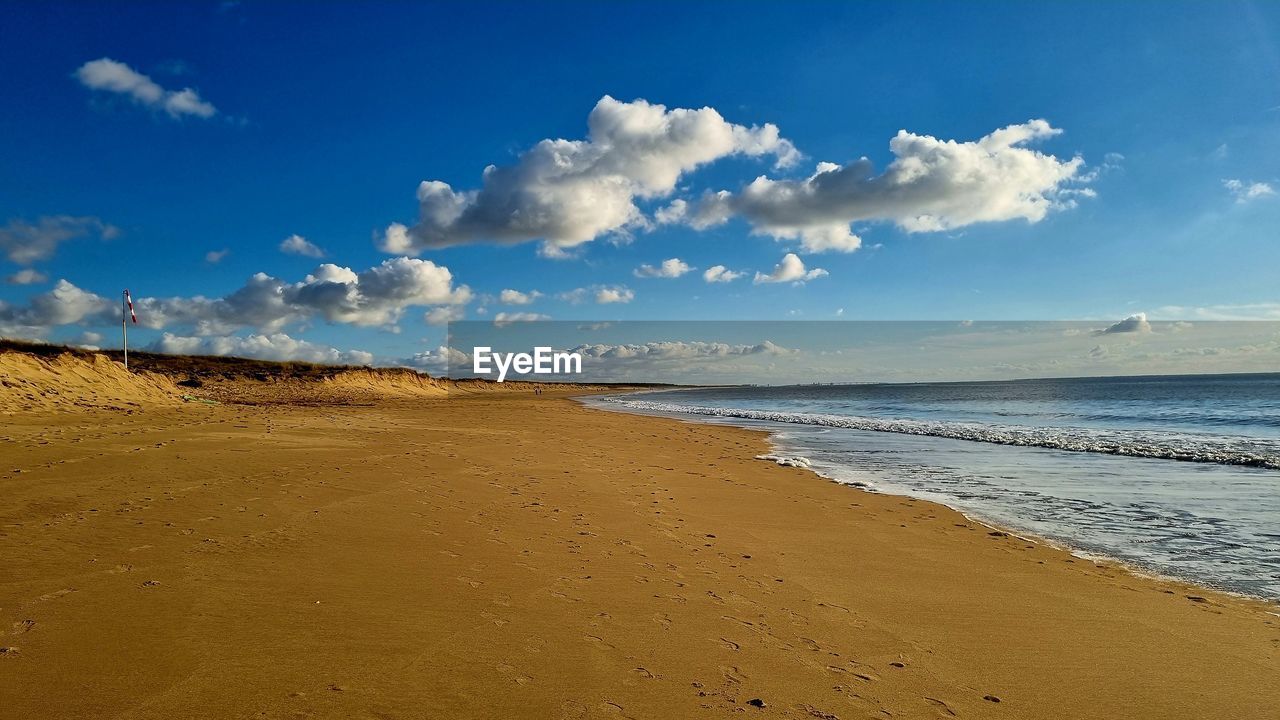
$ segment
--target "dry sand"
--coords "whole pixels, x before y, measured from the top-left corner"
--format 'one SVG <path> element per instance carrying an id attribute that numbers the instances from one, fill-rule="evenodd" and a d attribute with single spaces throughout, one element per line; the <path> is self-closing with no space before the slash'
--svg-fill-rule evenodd
<path id="1" fill-rule="evenodd" d="M 938 505 L 832 485 L 805 471 L 752 459 L 767 449 L 764 436 L 749 431 L 601 412 L 553 395 L 454 392 L 448 398 L 334 407 L 145 404 L 135 411 L 22 412 L 5 416 L 0 474 L 0 713 L 1 718 L 624 718 L 1280 718 L 1280 621 L 1275 607 L 1132 574 L 990 530 Z"/>

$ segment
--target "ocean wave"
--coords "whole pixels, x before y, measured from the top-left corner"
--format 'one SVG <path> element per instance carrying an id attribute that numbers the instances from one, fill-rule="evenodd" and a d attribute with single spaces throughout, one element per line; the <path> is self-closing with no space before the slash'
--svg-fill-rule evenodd
<path id="1" fill-rule="evenodd" d="M 772 461 L 781 466 L 808 469 L 812 466 L 808 458 L 801 456 L 789 456 L 773 454 L 756 455 L 756 459 L 763 460 Z"/>
<path id="2" fill-rule="evenodd" d="M 1185 433 L 1053 427 L 1036 427 L 958 422 L 913 420 L 686 405 L 616 397 L 603 399 L 635 410 L 763 421 L 937 437 L 1005 445 L 1192 462 L 1280 469 L 1280 442 L 1251 438 L 1233 438 Z"/>

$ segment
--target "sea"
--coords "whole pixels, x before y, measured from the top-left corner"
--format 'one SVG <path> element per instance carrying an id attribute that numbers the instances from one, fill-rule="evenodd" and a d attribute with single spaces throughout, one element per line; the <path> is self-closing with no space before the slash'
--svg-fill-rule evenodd
<path id="1" fill-rule="evenodd" d="M 943 503 L 983 522 L 1040 537 L 1084 555 L 1116 559 L 1138 570 L 1270 600 L 1280 600 L 1280 374 L 1233 374 L 1020 380 L 988 382 L 751 386 L 684 389 L 590 398 L 584 402 L 609 409 L 769 430 L 776 450 L 764 459 L 808 467 L 828 479 L 871 491 L 906 495 Z"/>

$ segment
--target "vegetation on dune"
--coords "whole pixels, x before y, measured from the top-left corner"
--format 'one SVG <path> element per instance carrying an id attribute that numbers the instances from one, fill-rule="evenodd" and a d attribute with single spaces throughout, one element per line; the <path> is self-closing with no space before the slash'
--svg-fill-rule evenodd
<path id="1" fill-rule="evenodd" d="M 152 372 L 178 378 L 197 380 L 223 379 L 228 380 L 244 379 L 263 380 L 295 379 L 310 380 L 329 378 L 344 372 L 368 369 L 363 366 L 344 366 L 292 361 L 282 362 L 223 356 L 172 355 L 142 351 L 129 351 L 129 365 L 131 370 Z M 0 352 L 18 352 L 45 358 L 70 355 L 89 360 L 95 355 L 103 355 L 118 362 L 123 362 L 123 352 L 119 350 L 101 350 L 93 351 L 69 346 L 7 339 L 0 339 Z M 380 368 L 379 372 L 419 375 L 416 371 L 406 368 Z"/>

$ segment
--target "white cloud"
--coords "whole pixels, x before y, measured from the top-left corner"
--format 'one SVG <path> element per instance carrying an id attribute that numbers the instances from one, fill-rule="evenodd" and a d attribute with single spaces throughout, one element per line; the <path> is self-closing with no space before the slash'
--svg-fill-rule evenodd
<path id="1" fill-rule="evenodd" d="M 1236 202 L 1242 204 L 1253 200 L 1276 195 L 1275 190 L 1270 184 L 1263 182 L 1250 182 L 1237 179 L 1223 179 L 1223 186 L 1236 198 Z"/>
<path id="2" fill-rule="evenodd" d="M 530 322 L 551 320 L 551 316 L 543 314 L 528 312 L 499 312 L 494 316 L 493 321 L 494 325 L 501 327 L 514 323 L 521 322 Z"/>
<path id="3" fill-rule="evenodd" d="M 245 337 L 233 336 L 211 337 L 185 337 L 166 332 L 147 348 L 153 351 L 171 354 L 197 355 L 235 356 L 277 361 L 299 361 L 330 364 L 359 365 L 371 365 L 374 359 L 371 353 L 357 350 L 345 351 L 295 338 L 283 333 L 255 334 Z"/>
<path id="4" fill-rule="evenodd" d="M 296 255 L 314 258 L 320 258 L 326 255 L 325 251 L 298 234 L 294 234 L 281 241 L 278 247 L 280 251 L 286 254 Z"/>
<path id="5" fill-rule="evenodd" d="M 1147 317 L 1146 313 L 1137 313 L 1128 317 L 1094 333 L 1099 335 L 1112 334 L 1141 333 L 1150 333 L 1152 329 Z"/>
<path id="6" fill-rule="evenodd" d="M 687 341 L 658 341 L 641 344 L 586 344 L 575 347 L 572 351 L 581 353 L 584 357 L 608 360 L 681 360 L 708 359 L 755 355 L 784 355 L 796 352 L 766 340 L 754 345 L 734 345 L 717 342 Z"/>
<path id="7" fill-rule="evenodd" d="M 0 301 L 0 334 L 26 337 L 37 336 L 54 326 L 93 322 L 118 321 L 121 312 L 117 304 L 90 292 L 81 289 L 64 279 L 58 281 L 50 291 L 32 297 L 25 306 L 15 306 Z"/>
<path id="8" fill-rule="evenodd" d="M 674 373 L 697 372 L 714 374 L 703 379 L 709 381 L 718 376 L 723 380 L 736 376 L 750 368 L 759 369 L 771 366 L 780 358 L 798 356 L 798 352 L 765 340 L 753 345 L 700 341 L 659 341 L 625 344 L 582 344 L 569 350 L 581 354 L 584 359 L 584 367 L 594 380 L 633 380 L 640 381 L 672 378 Z"/>
<path id="9" fill-rule="evenodd" d="M 667 206 L 659 209 L 654 212 L 654 221 L 661 225 L 682 223 L 687 224 L 691 224 L 689 216 L 689 203 L 683 199 L 675 199 Z"/>
<path id="10" fill-rule="evenodd" d="M 672 224 L 684 224 L 696 230 L 702 230 L 724 224 L 733 216 L 732 200 L 734 196 L 730 191 L 706 192 L 700 202 L 691 204 L 684 199 L 677 198 L 668 205 L 654 212 L 654 221 L 661 225 Z"/>
<path id="11" fill-rule="evenodd" d="M 397 361 L 397 365 L 439 374 L 445 374 L 450 366 L 461 367 L 470 366 L 471 358 L 468 353 L 448 346 L 441 345 L 436 350 L 417 353 L 410 357 Z"/>
<path id="12" fill-rule="evenodd" d="M 415 254 L 425 249 L 477 242 L 516 243 L 541 239 L 552 255 L 602 236 L 644 226 L 648 223 L 635 201 L 669 196 L 684 173 L 729 155 L 774 156 L 779 167 L 794 163 L 799 155 L 792 144 L 781 137 L 775 125 L 748 127 L 727 122 L 715 109 L 671 109 L 642 100 L 624 103 L 605 95 L 588 115 L 588 137 L 584 140 L 545 139 L 523 153 L 514 165 L 486 167 L 480 189 L 457 191 L 442 181 L 423 181 L 418 188 L 419 221 L 411 227 L 396 223 L 388 227 L 380 245 L 385 252 Z"/>
<path id="13" fill-rule="evenodd" d="M 677 278 L 695 269 L 678 258 L 671 258 L 663 261 L 658 267 L 644 263 L 634 271 L 635 276 L 645 278 Z"/>
<path id="14" fill-rule="evenodd" d="M 597 289 L 594 296 L 596 304 L 630 303 L 634 298 L 634 292 L 626 287 L 618 286 L 613 287 L 605 287 Z"/>
<path id="15" fill-rule="evenodd" d="M 826 270 L 819 268 L 807 270 L 802 260 L 793 253 L 787 253 L 774 268 L 772 272 L 768 274 L 757 272 L 754 278 L 754 284 L 792 282 L 798 284 L 828 275 Z"/>
<path id="16" fill-rule="evenodd" d="M 145 74 L 139 73 L 126 64 L 105 57 L 87 62 L 75 71 L 74 75 L 84 86 L 93 90 L 114 93 L 126 96 L 139 105 L 164 112 L 173 118 L 192 116 L 210 118 L 218 112 L 213 105 L 203 100 L 195 90 L 188 88 L 177 90 L 166 90 Z"/>
<path id="17" fill-rule="evenodd" d="M 204 259 L 206 263 L 213 264 L 218 264 L 230 253 L 229 249 L 225 249 L 206 252 Z"/>
<path id="18" fill-rule="evenodd" d="M 48 278 L 46 274 L 30 268 L 26 268 L 10 275 L 6 279 L 7 283 L 15 285 L 26 285 L 37 284 L 46 282 Z"/>
<path id="19" fill-rule="evenodd" d="M 185 298 L 145 298 L 135 301 L 141 323 L 154 328 L 180 325 L 193 327 L 198 335 L 223 335 L 245 326 L 273 334 L 289 324 L 318 316 L 329 322 L 365 326 L 386 326 L 396 322 L 407 307 L 464 304 L 471 299 L 471 290 L 465 286 L 454 286 L 451 271 L 430 261 L 408 258 L 394 258 L 359 273 L 333 264 L 322 264 L 301 282 L 289 283 L 262 273 L 254 274 L 244 286 L 223 298 L 211 299 L 200 296 Z"/>
<path id="20" fill-rule="evenodd" d="M 900 131 L 888 144 L 895 158 L 879 176 L 865 157 L 846 165 L 820 162 L 811 176 L 802 180 L 775 180 L 761 175 L 736 195 L 724 192 L 704 195 L 695 209 L 668 206 L 664 218 L 678 217 L 697 228 L 691 217 L 704 225 L 723 221 L 736 214 L 750 221 L 755 232 L 787 240 L 798 240 L 808 252 L 857 250 L 862 240 L 849 229 L 857 221 L 891 221 L 907 232 L 943 231 L 982 222 L 995 222 L 1021 219 L 1036 223 L 1053 210 L 1074 206 L 1077 196 L 1091 196 L 1093 191 L 1072 186 L 1084 162 L 1078 157 L 1067 161 L 1024 147 L 1027 143 L 1060 134 L 1044 120 L 1034 120 L 1003 128 L 975 141 L 958 142 Z"/>
<path id="21" fill-rule="evenodd" d="M 557 294 L 557 298 L 574 304 L 580 304 L 589 298 L 598 304 L 627 303 L 634 299 L 634 292 L 625 286 L 608 286 L 596 285 L 590 287 L 578 288 Z"/>
<path id="22" fill-rule="evenodd" d="M 1242 304 L 1205 306 L 1207 307 L 1164 306 L 1151 312 L 1152 317 L 1163 319 L 1236 320 L 1280 320 L 1280 301 Z"/>
<path id="23" fill-rule="evenodd" d="M 27 265 L 52 258 L 61 243 L 77 238 L 95 236 L 104 239 L 111 239 L 119 234 L 118 229 L 94 217 L 53 216 L 40 218 L 34 223 L 13 219 L 0 228 L 0 250 L 10 261 L 22 265 Z"/>
<path id="24" fill-rule="evenodd" d="M 703 274 L 704 280 L 709 283 L 725 283 L 730 282 L 744 276 L 746 273 L 729 270 L 723 265 L 714 265 L 706 270 Z"/>
<path id="25" fill-rule="evenodd" d="M 465 316 L 465 310 L 460 306 L 455 305 L 451 306 L 442 306 L 434 308 L 424 314 L 424 321 L 429 325 L 437 326 L 462 320 Z"/>
<path id="26" fill-rule="evenodd" d="M 542 296 L 541 292 L 534 290 L 527 292 L 523 292 L 512 289 L 503 289 L 499 296 L 499 300 L 502 304 L 511 305 L 527 305 L 532 303 Z"/>

